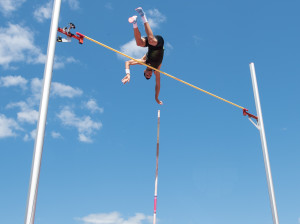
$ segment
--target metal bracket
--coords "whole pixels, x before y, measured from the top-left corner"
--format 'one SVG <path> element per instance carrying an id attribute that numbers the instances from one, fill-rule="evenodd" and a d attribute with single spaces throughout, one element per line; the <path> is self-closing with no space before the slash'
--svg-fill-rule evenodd
<path id="1" fill-rule="evenodd" d="M 67 38 L 66 39 L 59 37 L 57 38 L 57 42 L 70 42 L 72 38 L 74 38 L 78 40 L 80 44 L 83 44 L 84 37 L 85 36 L 77 32 L 76 34 L 78 35 L 75 35 L 69 31 L 72 29 L 75 29 L 75 25 L 72 23 L 68 23 L 70 24 L 66 27 L 62 28 L 58 27 L 58 32 L 59 32 L 67 36 Z"/>
<path id="2" fill-rule="evenodd" d="M 243 114 L 244 116 L 248 116 L 249 121 L 259 130 L 260 130 L 259 124 L 258 117 L 254 115 L 249 113 L 248 110 L 249 109 L 244 108 L 243 110 Z M 252 119 L 252 118 L 256 120 L 257 122 L 256 124 Z"/>
<path id="3" fill-rule="evenodd" d="M 259 130 L 260 130 L 260 127 L 258 122 L 257 120 L 257 124 L 249 117 L 248 116 L 249 121 Z"/>

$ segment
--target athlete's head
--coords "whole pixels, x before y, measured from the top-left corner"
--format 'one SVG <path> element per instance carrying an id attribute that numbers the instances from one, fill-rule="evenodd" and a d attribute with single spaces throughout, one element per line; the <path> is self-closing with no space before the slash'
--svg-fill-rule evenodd
<path id="1" fill-rule="evenodd" d="M 147 67 L 144 71 L 144 75 L 147 80 L 149 80 L 152 76 L 153 70 Z"/>

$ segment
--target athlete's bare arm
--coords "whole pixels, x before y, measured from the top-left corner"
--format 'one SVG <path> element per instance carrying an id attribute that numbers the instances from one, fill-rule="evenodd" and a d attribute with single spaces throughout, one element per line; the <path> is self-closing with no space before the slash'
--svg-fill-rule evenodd
<path id="1" fill-rule="evenodd" d="M 156 71 L 154 71 L 154 73 L 156 77 L 155 93 L 155 99 L 158 104 L 162 105 L 164 103 L 158 99 L 160 90 L 160 72 Z M 159 71 L 161 67 L 161 64 L 158 68 Z"/>
<path id="2" fill-rule="evenodd" d="M 137 65 L 141 63 L 145 63 L 146 61 L 146 55 L 144 55 L 141 59 L 137 59 L 137 61 L 133 60 L 126 61 L 125 64 L 125 68 L 127 71 L 127 69 L 129 70 L 131 65 Z M 130 73 L 127 73 L 125 77 L 122 80 L 123 84 L 124 84 L 130 81 Z"/>

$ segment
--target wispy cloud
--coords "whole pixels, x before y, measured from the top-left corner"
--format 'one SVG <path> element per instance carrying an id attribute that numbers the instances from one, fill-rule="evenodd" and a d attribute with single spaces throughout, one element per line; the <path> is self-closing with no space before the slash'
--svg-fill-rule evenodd
<path id="1" fill-rule="evenodd" d="M 53 68 L 56 69 L 61 69 L 65 67 L 67 65 L 65 64 L 78 63 L 80 62 L 73 57 L 72 56 L 68 57 L 56 56 L 54 60 L 54 64 Z M 44 62 L 46 59 L 45 57 L 45 59 Z"/>
<path id="2" fill-rule="evenodd" d="M 20 125 L 23 125 L 24 123 L 33 125 L 37 122 L 39 113 L 38 111 L 38 107 L 40 100 L 42 88 L 43 81 L 38 78 L 33 78 L 30 83 L 30 93 L 26 100 L 17 102 L 12 102 L 7 105 L 5 109 L 12 109 L 17 108 L 17 121 L 12 119 L 8 119 L 2 115 L 0 125 L 1 130 L 0 130 L 2 138 L 16 135 L 14 131 L 20 129 Z M 78 118 L 75 114 L 71 114 L 71 117 L 65 116 L 63 122 L 64 124 L 77 127 L 79 132 L 79 140 L 85 142 L 92 142 L 91 137 L 95 130 L 99 130 L 102 124 L 99 122 L 93 122 L 90 117 Z M 51 92 L 50 96 L 54 96 L 64 98 L 70 98 L 79 97 L 83 95 L 83 91 L 81 89 L 67 85 L 57 82 L 53 82 L 51 88 Z M 17 86 L 23 88 L 29 82 L 24 77 L 20 76 L 5 76 L 0 78 L 0 87 L 6 87 Z M 91 100 L 86 103 L 89 110 L 96 112 L 103 112 L 103 108 L 98 107 L 96 101 Z M 34 131 L 25 135 L 23 139 L 24 141 L 28 141 L 34 139 L 33 135 Z M 52 137 L 57 138 L 61 137 L 60 133 L 56 132 L 52 132 Z M 72 113 L 71 111 L 68 112 Z"/>
<path id="3" fill-rule="evenodd" d="M 53 82 L 52 85 L 52 89 L 51 93 L 52 95 L 56 95 L 60 97 L 64 97 L 71 98 L 78 96 L 81 96 L 83 93 L 82 89 L 76 88 L 71 87 L 71 86 L 56 82 Z"/>
<path id="4" fill-rule="evenodd" d="M 80 89 L 76 87 L 72 87 L 68 85 L 66 85 L 62 83 L 56 82 L 52 82 L 51 87 L 51 95 L 54 96 L 70 98 L 75 98 L 73 97 L 81 96 L 83 93 L 84 92 Z M 42 88 L 43 82 L 42 84 L 42 79 L 34 78 L 33 80 L 32 78 L 31 85 L 32 97 L 35 101 L 39 101 L 40 99 Z"/>
<path id="5" fill-rule="evenodd" d="M 18 24 L 13 24 L 9 23 L 7 27 L 0 27 L 0 65 L 7 69 L 16 69 L 10 64 L 21 62 L 25 62 L 29 64 L 44 64 L 46 61 L 46 55 L 42 53 L 42 50 L 38 47 L 34 45 L 34 32 L 28 28 Z M 54 62 L 54 69 L 59 69 L 64 68 L 66 64 L 75 63 L 79 63 L 74 57 L 70 57 L 56 56 Z"/>
<path id="6" fill-rule="evenodd" d="M 149 9 L 151 10 L 147 10 L 146 15 L 147 15 L 149 24 L 152 29 L 159 28 L 160 24 L 166 21 L 166 16 L 161 13 L 158 9 Z"/>
<path id="7" fill-rule="evenodd" d="M 11 63 L 20 62 L 24 61 L 28 63 L 44 63 L 38 59 L 45 57 L 42 53 L 40 48 L 39 48 L 34 45 L 34 38 L 33 31 L 26 27 L 22 26 L 18 24 L 13 24 L 9 23 L 7 27 L 0 27 L 0 65 L 6 69 L 10 68 Z"/>
<path id="8" fill-rule="evenodd" d="M 104 111 L 104 109 L 99 107 L 96 101 L 97 100 L 91 99 L 89 101 L 84 103 L 84 107 L 91 111 L 93 113 L 100 112 L 98 113 L 103 113 Z"/>
<path id="9" fill-rule="evenodd" d="M 151 223 L 152 219 L 152 217 L 151 216 L 147 216 L 141 213 L 136 213 L 135 216 L 129 217 L 128 219 L 124 219 L 119 212 L 110 212 L 112 213 L 107 213 L 91 214 L 85 217 L 77 219 L 84 222 L 84 224 L 142 224 Z"/>
<path id="10" fill-rule="evenodd" d="M 9 15 L 13 12 L 17 10 L 26 0 L 0 0 L 0 10 L 5 16 Z"/>
<path id="11" fill-rule="evenodd" d="M 34 15 L 35 19 L 39 22 L 44 22 L 44 20 L 49 19 L 50 19 L 52 15 L 53 1 L 50 1 L 44 5 L 41 6 L 34 11 Z"/>
<path id="12" fill-rule="evenodd" d="M 23 139 L 25 141 L 35 140 L 37 132 L 37 130 L 35 129 L 33 130 L 28 134 L 25 135 Z"/>
<path id="13" fill-rule="evenodd" d="M 146 54 L 147 50 L 148 49 L 144 47 L 140 47 L 136 45 L 136 43 L 135 39 L 134 39 L 130 41 L 121 46 L 120 50 L 121 52 L 130 56 L 134 58 L 140 58 Z M 119 53 L 118 56 L 120 59 L 129 60 L 123 56 L 122 57 Z"/>
<path id="14" fill-rule="evenodd" d="M 39 7 L 34 11 L 34 17 L 37 21 L 42 23 L 43 22 L 48 19 L 51 19 L 53 7 L 53 1 L 51 0 L 50 1 Z M 68 3 L 69 7 L 73 10 L 77 10 L 80 8 L 79 5 L 79 1 L 77 0 L 64 0 L 62 1 Z"/>
<path id="15" fill-rule="evenodd" d="M 22 101 L 21 102 L 13 103 L 8 104 L 7 107 L 9 109 L 17 107 L 19 107 L 21 111 L 17 113 L 18 122 L 19 121 L 25 123 L 33 124 L 37 122 L 39 113 L 38 112 L 37 110 L 33 109 L 33 105 L 30 105 L 30 103 Z"/>
<path id="16" fill-rule="evenodd" d="M 24 78 L 20 76 L 7 76 L 3 77 L 0 77 L 0 88 L 1 86 L 4 87 L 19 86 L 23 89 L 26 89 L 26 85 L 28 81 Z"/>
<path id="17" fill-rule="evenodd" d="M 0 114 L 0 138 L 3 138 L 12 136 L 16 136 L 16 130 L 24 130 L 20 127 L 25 124 L 29 124 L 33 125 L 37 122 L 39 114 L 38 107 L 40 100 L 43 82 L 44 81 L 38 78 L 33 78 L 30 82 L 29 88 L 30 90 L 29 94 L 25 100 L 17 102 L 12 102 L 6 105 L 6 109 L 13 109 L 17 108 L 16 112 L 17 118 L 16 120 L 10 118 L 6 118 L 5 115 Z M 93 142 L 92 137 L 102 126 L 102 122 L 95 121 L 89 116 L 77 116 L 70 107 L 65 106 L 59 113 L 57 116 L 63 125 L 76 128 L 78 132 L 78 137 L 79 141 L 89 143 Z M 52 82 L 50 93 L 51 97 L 71 98 L 80 97 L 83 95 L 83 91 L 76 87 L 57 82 Z M 29 81 L 21 76 L 5 76 L 0 78 L 0 87 L 9 87 L 16 86 L 27 90 L 26 86 Z M 90 99 L 84 102 L 83 107 L 93 113 L 103 113 L 104 109 L 98 106 L 96 99 Z M 34 140 L 35 132 L 31 131 L 30 133 L 25 134 L 23 140 L 25 141 Z M 54 138 L 62 138 L 61 133 L 52 131 L 51 136 Z M 22 93 L 28 93 L 28 90 Z"/>
<path id="18" fill-rule="evenodd" d="M 97 130 L 98 130 L 102 127 L 102 123 L 94 121 L 88 116 L 79 117 L 73 112 L 71 108 L 66 106 L 60 112 L 57 116 L 61 121 L 63 125 L 71 127 L 75 127 L 77 129 L 79 136 L 79 141 L 89 143 L 93 142 L 92 138 L 91 140 L 91 135 Z"/>
<path id="19" fill-rule="evenodd" d="M 15 120 L 11 118 L 7 118 L 4 114 L 0 114 L 0 138 L 4 138 L 16 136 L 17 135 L 16 132 L 18 130 L 22 130 L 22 129 Z"/>
<path id="20" fill-rule="evenodd" d="M 52 138 L 57 139 L 62 138 L 62 135 L 58 132 L 52 131 L 51 134 Z"/>
<path id="21" fill-rule="evenodd" d="M 70 8 L 74 10 L 78 10 L 80 8 L 79 5 L 79 1 L 77 0 L 63 0 L 63 2 L 67 2 L 69 4 Z"/>

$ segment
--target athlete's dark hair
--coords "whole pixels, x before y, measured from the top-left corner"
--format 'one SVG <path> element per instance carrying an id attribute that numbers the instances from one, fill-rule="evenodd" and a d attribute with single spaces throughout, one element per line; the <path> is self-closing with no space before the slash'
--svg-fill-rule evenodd
<path id="1" fill-rule="evenodd" d="M 144 71 L 144 76 L 147 80 L 151 79 L 146 77 L 146 73 Z"/>

